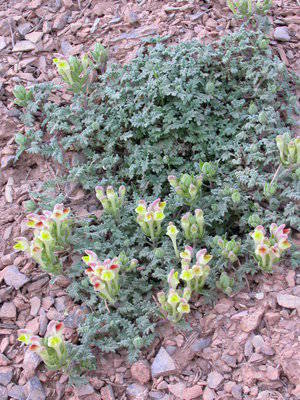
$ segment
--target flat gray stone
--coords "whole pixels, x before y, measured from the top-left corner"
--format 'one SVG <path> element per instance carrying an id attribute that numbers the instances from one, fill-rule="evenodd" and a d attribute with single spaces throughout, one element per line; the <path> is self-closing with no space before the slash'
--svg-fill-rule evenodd
<path id="1" fill-rule="evenodd" d="M 10 367 L 0 367 L 0 385 L 2 385 L 5 387 L 11 382 L 13 374 L 13 369 Z M 1 396 L 0 398 L 1 400 Z"/>
<path id="2" fill-rule="evenodd" d="M 300 297 L 292 295 L 279 293 L 277 295 L 277 301 L 280 306 L 291 309 L 296 309 L 300 308 Z"/>
<path id="3" fill-rule="evenodd" d="M 168 353 L 165 349 L 164 347 L 161 347 L 154 360 L 151 367 L 151 373 L 153 378 L 155 378 L 161 376 L 167 376 L 174 373 L 178 372 L 177 367 L 175 362 Z"/>
<path id="4" fill-rule="evenodd" d="M 0 399 L 3 400 L 7 400 L 8 398 L 8 393 L 6 388 L 2 386 L 0 386 Z"/>
<path id="5" fill-rule="evenodd" d="M 207 379 L 208 387 L 212 389 L 215 389 L 220 386 L 224 379 L 223 375 L 216 371 L 212 371 L 208 376 Z"/>
<path id="6" fill-rule="evenodd" d="M 12 50 L 12 52 L 25 52 L 34 50 L 36 48 L 34 44 L 30 41 L 28 40 L 24 40 L 16 43 Z"/>
<path id="7" fill-rule="evenodd" d="M 31 378 L 35 375 L 35 371 L 41 362 L 41 360 L 40 356 L 36 353 L 33 352 L 28 349 L 29 350 L 26 350 L 23 362 L 23 367 L 26 378 L 27 379 Z"/>
<path id="8" fill-rule="evenodd" d="M 195 341 L 191 347 L 191 350 L 195 352 L 196 353 L 201 351 L 206 348 L 210 346 L 212 341 L 211 337 L 206 337 L 208 338 L 202 338 Z"/>
<path id="9" fill-rule="evenodd" d="M 24 390 L 23 386 L 18 385 L 14 385 L 8 390 L 8 394 L 12 399 L 21 400 L 25 400 L 26 398 L 24 391 Z"/>
<path id="10" fill-rule="evenodd" d="M 139 384 L 134 383 L 130 385 L 129 385 L 126 390 L 126 394 L 127 394 L 130 400 L 147 400 L 149 391 L 147 387 L 144 386 Z"/>
<path id="11" fill-rule="evenodd" d="M 20 272 L 16 266 L 7 266 L 3 271 L 3 275 L 5 283 L 9 286 L 10 286 L 14 287 L 17 291 L 19 289 L 26 284 L 29 280 L 27 276 Z"/>
<path id="12" fill-rule="evenodd" d="M 27 396 L 26 400 L 45 400 L 46 398 L 46 394 L 44 389 L 40 381 L 37 376 L 35 376 L 29 380 L 26 385 L 26 388 Z"/>
<path id="13" fill-rule="evenodd" d="M 289 34 L 288 27 L 286 26 L 282 26 L 275 28 L 274 33 L 274 39 L 278 41 L 283 41 L 285 42 L 290 40 L 291 39 Z"/>

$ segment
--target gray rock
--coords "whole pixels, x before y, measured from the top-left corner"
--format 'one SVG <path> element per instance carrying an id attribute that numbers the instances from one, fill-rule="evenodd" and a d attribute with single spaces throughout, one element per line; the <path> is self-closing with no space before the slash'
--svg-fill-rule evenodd
<path id="1" fill-rule="evenodd" d="M 220 386 L 224 379 L 223 375 L 216 371 L 212 371 L 209 375 L 208 374 L 207 381 L 209 388 L 214 389 L 215 389 Z"/>
<path id="2" fill-rule="evenodd" d="M 7 266 L 3 271 L 3 275 L 5 283 L 9 286 L 10 286 L 14 287 L 17 291 L 19 289 L 26 284 L 29 280 L 29 278 L 25 275 L 24 274 L 19 272 L 18 268 L 15 266 Z"/>
<path id="3" fill-rule="evenodd" d="M 28 349 L 29 350 L 26 350 L 23 362 L 23 367 L 26 379 L 29 379 L 35 376 L 35 371 L 41 362 L 41 359 L 38 354 L 33 352 Z"/>
<path id="4" fill-rule="evenodd" d="M 43 337 L 47 330 L 47 326 L 49 321 L 47 317 L 46 311 L 42 308 L 41 308 L 40 312 L 39 329 L 39 335 Z"/>
<path id="5" fill-rule="evenodd" d="M 26 40 L 22 40 L 22 41 L 17 42 L 14 47 L 13 46 L 12 52 L 25 52 L 34 50 L 36 48 L 34 44 L 30 41 Z"/>
<path id="6" fill-rule="evenodd" d="M 31 310 L 30 311 L 30 315 L 34 317 L 37 315 L 41 305 L 41 299 L 38 297 L 34 297 L 30 299 Z"/>
<path id="7" fill-rule="evenodd" d="M 1 157 L 1 169 L 3 170 L 12 166 L 14 161 L 15 157 L 14 155 L 5 155 Z M 1 41 L 0 43 L 0 51 L 1 49 Z"/>
<path id="8" fill-rule="evenodd" d="M 0 310 L 0 318 L 3 319 L 15 319 L 16 317 L 16 307 L 12 301 L 8 302 L 4 302 Z"/>
<path id="9" fill-rule="evenodd" d="M 94 388 L 89 384 L 85 384 L 87 385 L 83 385 L 77 388 L 76 389 L 76 393 L 78 397 L 82 397 L 87 396 L 93 394 L 94 394 Z"/>
<path id="10" fill-rule="evenodd" d="M 300 297 L 287 294 L 278 293 L 277 296 L 277 301 L 280 306 L 291 309 L 296 309 L 294 308 L 300 309 Z"/>
<path id="11" fill-rule="evenodd" d="M 177 367 L 174 361 L 171 357 L 163 347 L 161 347 L 154 360 L 151 367 L 151 373 L 153 378 L 155 378 L 161 376 L 167 376 L 169 375 L 177 372 Z"/>
<path id="12" fill-rule="evenodd" d="M 201 351 L 206 348 L 210 346 L 212 341 L 211 337 L 205 337 L 207 338 L 202 338 L 195 341 L 191 347 L 191 350 L 195 352 L 196 353 Z"/>
<path id="13" fill-rule="evenodd" d="M 159 391 L 153 391 L 149 392 L 149 395 L 150 399 L 157 400 L 162 400 L 163 396 L 164 398 L 164 393 Z"/>
<path id="14" fill-rule="evenodd" d="M 274 39 L 278 41 L 288 41 L 291 39 L 289 34 L 288 27 L 286 26 L 282 26 L 275 28 L 274 33 Z"/>
<path id="15" fill-rule="evenodd" d="M 13 369 L 10 367 L 0 367 L 0 385 L 6 386 L 11 382 L 13 374 Z"/>
<path id="16" fill-rule="evenodd" d="M 148 399 L 148 395 L 149 391 L 148 388 L 139 384 L 134 383 L 134 384 L 129 385 L 126 390 L 126 394 L 128 395 L 130 400 L 144 400 Z"/>
<path id="17" fill-rule="evenodd" d="M 242 398 L 242 386 L 238 384 L 236 384 L 232 387 L 231 391 L 232 395 L 233 395 L 234 399 L 241 400 Z"/>
<path id="18" fill-rule="evenodd" d="M 4 49 L 7 45 L 5 38 L 6 37 L 0 37 L 0 51 Z"/>
<path id="19" fill-rule="evenodd" d="M 25 36 L 27 34 L 31 31 L 32 27 L 30 23 L 26 22 L 27 23 L 20 24 L 17 29 L 19 33 L 21 36 Z"/>
<path id="20" fill-rule="evenodd" d="M 176 352 L 177 348 L 176 346 L 168 345 L 167 347 L 166 345 L 166 350 L 171 357 L 175 352 Z"/>
<path id="21" fill-rule="evenodd" d="M 26 398 L 24 391 L 24 390 L 23 386 L 17 385 L 15 385 L 8 389 L 8 396 L 14 399 L 19 400 L 25 400 Z"/>
<path id="22" fill-rule="evenodd" d="M 40 381 L 37 376 L 35 376 L 29 380 L 26 385 L 26 388 L 27 396 L 26 400 L 45 400 L 46 398 L 45 390 L 44 389 Z"/>
<path id="23" fill-rule="evenodd" d="M 2 386 L 0 386 L 0 399 L 3 400 L 7 400 L 8 398 L 8 393 L 6 388 Z"/>
<path id="24" fill-rule="evenodd" d="M 222 360 L 229 366 L 233 368 L 235 368 L 237 363 L 237 361 L 236 357 L 225 354 L 223 355 L 222 356 Z"/>

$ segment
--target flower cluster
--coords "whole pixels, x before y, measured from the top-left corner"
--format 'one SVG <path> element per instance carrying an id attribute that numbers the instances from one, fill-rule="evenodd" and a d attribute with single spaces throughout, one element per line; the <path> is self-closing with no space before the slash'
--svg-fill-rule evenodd
<path id="1" fill-rule="evenodd" d="M 24 251 L 38 263 L 42 269 L 53 275 L 57 275 L 61 273 L 62 267 L 55 252 L 58 250 L 62 250 L 67 243 L 70 232 L 71 219 L 69 218 L 70 208 L 64 207 L 64 204 L 55 204 L 53 211 L 43 211 L 43 215 L 36 214 L 32 213 L 28 215 L 26 220 L 27 226 L 33 229 L 34 237 L 31 242 L 26 237 L 21 237 L 14 239 L 18 242 L 14 245 L 14 249 L 18 251 Z"/>
<path id="2" fill-rule="evenodd" d="M 162 202 L 159 198 L 147 206 L 146 201 L 142 200 L 139 201 L 138 205 L 135 210 L 137 214 L 137 222 L 140 226 L 143 232 L 146 236 L 151 238 L 152 242 L 154 242 L 160 236 L 161 232 L 161 223 L 165 217 L 164 213 L 164 209 L 166 205 L 166 202 Z"/>
<path id="3" fill-rule="evenodd" d="M 196 254 L 196 262 L 192 267 L 191 264 L 193 256 L 193 248 L 190 246 L 185 246 L 184 251 L 180 253 L 181 263 L 181 272 L 180 277 L 185 283 L 188 288 L 193 292 L 201 293 L 202 288 L 204 287 L 205 283 L 210 271 L 210 268 L 208 264 L 212 259 L 212 255 L 207 254 L 207 249 L 203 249 L 199 250 Z"/>
<path id="4" fill-rule="evenodd" d="M 101 68 L 103 71 L 105 67 L 108 60 L 108 53 L 105 47 L 100 43 L 96 43 L 95 47 L 93 51 L 91 51 L 91 55 L 93 59 L 96 64 L 96 68 Z"/>
<path id="5" fill-rule="evenodd" d="M 178 274 L 173 268 L 168 276 L 168 280 L 169 288 L 167 296 L 164 292 L 158 292 L 157 297 L 159 302 L 163 313 L 170 321 L 176 323 L 180 321 L 184 314 L 190 313 L 190 307 L 188 303 L 191 296 L 191 292 L 190 288 L 186 287 L 183 290 L 178 288 L 179 283 Z"/>
<path id="6" fill-rule="evenodd" d="M 294 138 L 296 139 L 291 140 L 287 134 L 283 135 L 278 135 L 276 138 L 276 143 L 280 153 L 280 159 L 281 163 L 285 166 L 291 166 L 296 164 L 300 164 L 300 137 Z"/>
<path id="7" fill-rule="evenodd" d="M 184 232 L 184 235 L 186 239 L 190 241 L 195 242 L 198 240 L 201 240 L 204 234 L 204 221 L 203 212 L 201 209 L 197 209 L 196 208 L 194 216 L 189 212 L 183 215 L 181 219 L 181 226 Z"/>
<path id="8" fill-rule="evenodd" d="M 229 296 L 231 295 L 233 290 L 234 284 L 234 279 L 228 276 L 226 272 L 222 272 L 219 279 L 216 283 L 216 287 L 222 291 Z"/>
<path id="9" fill-rule="evenodd" d="M 87 266 L 85 272 L 96 293 L 102 298 L 113 304 L 115 303 L 120 289 L 119 282 L 119 275 L 121 267 L 128 271 L 134 269 L 137 265 L 137 260 L 133 259 L 129 262 L 123 254 L 118 257 L 111 259 L 105 259 L 103 262 L 99 261 L 98 256 L 94 252 L 90 250 L 85 250 L 86 255 L 81 258 Z"/>
<path id="10" fill-rule="evenodd" d="M 106 190 L 101 186 L 97 186 L 95 189 L 96 193 L 96 196 L 102 204 L 104 211 L 110 214 L 117 220 L 119 219 L 120 215 L 120 210 L 124 203 L 125 197 L 126 189 L 124 185 L 119 187 L 118 193 L 115 192 L 113 186 L 108 186 Z"/>
<path id="11" fill-rule="evenodd" d="M 41 357 L 43 361 L 46 365 L 48 369 L 53 370 L 66 369 L 70 362 L 67 351 L 63 336 L 63 331 L 64 327 L 63 323 L 54 321 L 53 320 L 49 323 L 46 336 L 42 338 L 36 335 L 32 335 L 25 330 L 21 330 L 18 339 L 21 342 L 29 346 L 29 350 L 37 353 Z"/>
<path id="12" fill-rule="evenodd" d="M 59 59 L 57 58 L 53 59 L 53 63 L 56 65 L 58 72 L 62 78 L 64 82 L 68 84 L 71 91 L 75 93 L 79 93 L 85 89 L 88 82 L 89 75 L 90 71 L 89 69 L 90 65 L 90 60 L 86 54 L 79 59 L 78 57 L 71 56 L 68 61 L 63 59 Z"/>
<path id="13" fill-rule="evenodd" d="M 223 239 L 220 237 L 216 237 L 214 242 L 218 245 L 221 250 L 221 255 L 232 263 L 233 263 L 238 260 L 238 256 L 240 252 L 241 242 L 236 240 L 233 237 L 231 240 Z"/>
<path id="14" fill-rule="evenodd" d="M 187 205 L 192 205 L 199 196 L 201 190 L 203 179 L 202 175 L 196 176 L 187 174 L 183 174 L 179 179 L 173 175 L 168 176 L 168 180 L 170 184 L 175 190 L 176 194 L 180 196 Z"/>
<path id="15" fill-rule="evenodd" d="M 266 237 L 266 232 L 263 226 L 260 225 L 256 227 L 254 231 L 250 233 L 250 235 L 254 241 L 255 247 L 255 257 L 257 261 L 259 266 L 263 271 L 268 272 L 272 272 L 272 266 L 279 261 L 280 257 L 284 251 L 285 251 L 292 246 L 288 241 L 288 236 L 290 232 L 290 229 L 286 229 L 284 224 L 278 226 L 274 223 L 270 225 L 270 237 Z"/>

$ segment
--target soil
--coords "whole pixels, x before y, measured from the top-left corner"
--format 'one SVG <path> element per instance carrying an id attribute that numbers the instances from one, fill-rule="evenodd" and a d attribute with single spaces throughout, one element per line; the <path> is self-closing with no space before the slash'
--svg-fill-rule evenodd
<path id="1" fill-rule="evenodd" d="M 34 263 L 12 250 L 13 238 L 26 234 L 24 202 L 30 199 L 30 192 L 41 191 L 42 183 L 60 174 L 57 166 L 39 156 L 23 154 L 16 164 L 14 158 L 17 148 L 13 136 L 24 129 L 19 119 L 19 111 L 13 102 L 12 90 L 15 84 L 31 85 L 35 83 L 49 81 L 61 83 L 51 59 L 81 54 L 91 49 L 97 40 L 109 48 L 110 62 L 127 63 L 134 58 L 145 37 L 158 35 L 167 36 L 170 44 L 196 39 L 208 43 L 236 29 L 240 25 L 226 6 L 226 0 L 172 1 L 144 0 L 136 1 L 56 0 L 0 1 L 0 148 L 1 152 L 0 195 L 0 399 L 76 399 L 97 400 L 146 399 L 181 400 L 246 399 L 275 400 L 300 398 L 300 354 L 299 327 L 300 275 L 283 266 L 278 267 L 272 276 L 257 275 L 250 283 L 250 290 L 245 290 L 230 298 L 221 297 L 215 307 L 208 307 L 200 302 L 194 305 L 189 321 L 192 327 L 192 332 L 178 332 L 168 323 L 160 323 L 157 340 L 132 367 L 128 364 L 125 353 L 103 355 L 97 370 L 89 376 L 89 384 L 77 389 L 67 386 L 67 378 L 64 374 L 47 371 L 39 358 L 25 350 L 16 340 L 18 329 L 28 328 L 36 333 L 43 332 L 49 320 L 65 320 L 66 316 L 74 315 L 78 307 L 66 296 L 67 279 L 60 279 L 52 285 L 48 275 L 38 269 Z M 271 24 L 270 36 L 272 49 L 292 71 L 299 73 L 300 7 L 298 1 L 274 0 L 269 19 Z M 86 213 L 78 201 L 85 194 L 78 188 L 72 209 L 79 214 Z M 65 329 L 66 339 L 77 342 L 76 327 L 71 325 Z M 62 102 L 69 94 L 63 93 Z"/>

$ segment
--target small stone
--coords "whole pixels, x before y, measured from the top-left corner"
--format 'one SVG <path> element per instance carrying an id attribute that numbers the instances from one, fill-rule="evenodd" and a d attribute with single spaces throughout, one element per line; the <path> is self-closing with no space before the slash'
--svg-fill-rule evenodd
<path id="1" fill-rule="evenodd" d="M 220 386 L 221 383 L 223 382 L 224 378 L 220 373 L 216 371 L 212 371 L 211 374 L 210 372 L 207 378 L 207 381 L 209 388 L 214 389 L 215 389 Z"/>
<path id="2" fill-rule="evenodd" d="M 0 385 L 6 386 L 11 382 L 13 374 L 13 369 L 9 367 L 0 367 Z"/>
<path id="3" fill-rule="evenodd" d="M 35 371 L 41 362 L 41 359 L 38 354 L 28 349 L 29 350 L 26 350 L 23 362 L 23 367 L 25 375 L 25 376 L 27 380 L 31 378 L 35 375 Z"/>
<path id="4" fill-rule="evenodd" d="M 3 170 L 8 168 L 12 166 L 14 161 L 14 155 L 3 155 L 1 158 L 1 169 Z M 1 40 L 0 42 L 0 52 L 1 50 Z"/>
<path id="5" fill-rule="evenodd" d="M 263 316 L 264 312 L 264 310 L 262 309 L 256 309 L 258 310 L 251 312 L 250 310 L 249 312 L 246 316 L 242 318 L 240 325 L 241 329 L 245 332 L 250 332 L 256 329 L 259 325 Z"/>
<path id="6" fill-rule="evenodd" d="M 267 366 L 266 375 L 269 380 L 274 381 L 278 380 L 279 378 L 279 371 L 278 369 L 271 366 Z"/>
<path id="7" fill-rule="evenodd" d="M 225 298 L 219 301 L 214 308 L 217 313 L 219 314 L 223 314 L 227 312 L 233 305 L 234 304 L 233 301 Z"/>
<path id="8" fill-rule="evenodd" d="M 190 387 L 185 390 L 184 396 L 184 400 L 191 400 L 199 398 L 202 395 L 203 391 L 202 387 L 200 385 L 196 385 L 191 387 Z"/>
<path id="9" fill-rule="evenodd" d="M 142 385 L 150 381 L 151 376 L 150 373 L 150 368 L 149 363 L 145 360 L 141 361 L 139 361 L 135 363 L 131 366 L 131 372 L 132 378 L 139 382 Z"/>
<path id="10" fill-rule="evenodd" d="M 19 289 L 26 284 L 29 280 L 27 276 L 19 272 L 18 268 L 14 266 L 7 266 L 3 271 L 3 275 L 5 283 L 9 286 L 10 286 L 14 287 L 17 291 Z"/>
<path id="11" fill-rule="evenodd" d="M 25 35 L 25 39 L 30 41 L 30 42 L 34 43 L 34 44 L 39 42 L 42 38 L 44 34 L 42 31 L 34 31 L 36 32 L 32 32 Z"/>
<path id="12" fill-rule="evenodd" d="M 177 346 L 168 345 L 167 347 L 166 345 L 166 350 L 171 357 L 176 351 L 177 349 Z"/>
<path id="13" fill-rule="evenodd" d="M 252 343 L 254 347 L 256 352 L 258 353 L 262 352 L 262 350 L 265 345 L 265 343 L 261 335 L 255 335 L 252 339 Z"/>
<path id="14" fill-rule="evenodd" d="M 130 400 L 145 400 L 148 398 L 148 394 L 149 392 L 148 388 L 139 384 L 134 383 L 130 385 L 129 385 L 126 390 L 126 394 L 128 395 Z"/>
<path id="15" fill-rule="evenodd" d="M 26 326 L 26 330 L 27 330 L 33 334 L 36 335 L 39 333 L 40 325 L 39 321 L 39 317 L 37 317 L 27 322 Z"/>
<path id="16" fill-rule="evenodd" d="M 290 39 L 289 31 L 287 26 L 281 26 L 276 28 L 275 27 L 274 34 L 274 39 L 278 41 L 289 41 Z"/>
<path id="17" fill-rule="evenodd" d="M 101 389 L 101 398 L 107 400 L 115 400 L 115 397 L 111 385 L 107 385 Z"/>
<path id="18" fill-rule="evenodd" d="M 192 344 L 191 349 L 193 351 L 196 353 L 197 353 L 210 346 L 212 341 L 211 337 L 205 337 L 207 338 L 202 338 L 197 340 Z"/>
<path id="19" fill-rule="evenodd" d="M 55 19 L 53 23 L 53 30 L 57 31 L 61 30 L 66 26 L 68 18 L 68 15 L 66 14 L 59 14 Z"/>
<path id="20" fill-rule="evenodd" d="M 62 40 L 61 45 L 61 49 L 63 54 L 67 57 L 71 56 L 72 55 L 73 55 L 74 50 L 72 46 L 68 41 L 64 40 Z"/>
<path id="21" fill-rule="evenodd" d="M 289 287 L 295 287 L 295 280 L 296 272 L 293 270 L 289 270 L 285 278 L 287 282 Z"/>
<path id="22" fill-rule="evenodd" d="M 222 356 L 222 360 L 228 365 L 233 368 L 235 368 L 237 363 L 236 357 L 225 354 L 223 355 Z"/>
<path id="23" fill-rule="evenodd" d="M 205 24 L 207 27 L 212 28 L 212 29 L 217 27 L 218 24 L 217 23 L 214 19 L 210 18 L 209 17 Z"/>
<path id="24" fill-rule="evenodd" d="M 92 14 L 99 16 L 102 16 L 111 13 L 113 6 L 112 2 L 108 1 L 98 1 L 97 3 L 92 10 Z"/>
<path id="25" fill-rule="evenodd" d="M 23 36 L 24 36 L 29 33 L 32 28 L 31 24 L 27 22 L 26 23 L 20 24 L 17 29 L 20 35 Z"/>
<path id="26" fill-rule="evenodd" d="M 277 301 L 280 306 L 291 309 L 300 308 L 300 297 L 287 294 L 278 293 L 277 296 Z"/>
<path id="27" fill-rule="evenodd" d="M 78 397 L 84 397 L 89 395 L 94 394 L 94 389 L 92 385 L 88 384 L 87 384 L 76 388 L 76 393 Z"/>
<path id="28" fill-rule="evenodd" d="M 164 393 L 163 393 L 159 391 L 153 391 L 149 392 L 149 395 L 150 399 L 155 400 L 162 400 L 164 396 Z"/>
<path id="29" fill-rule="evenodd" d="M 0 354 L 0 366 L 7 366 L 11 363 L 9 359 L 3 354 Z"/>
<path id="30" fill-rule="evenodd" d="M 231 391 L 232 395 L 233 395 L 234 399 L 241 400 L 242 398 L 242 386 L 238 384 L 236 384 L 232 387 Z"/>
<path id="31" fill-rule="evenodd" d="M 4 49 L 7 45 L 5 38 L 6 37 L 1 36 L 0 39 L 0 51 Z"/>
<path id="32" fill-rule="evenodd" d="M 279 322 L 281 317 L 279 313 L 274 312 L 270 311 L 271 312 L 266 312 L 265 316 L 264 317 L 267 323 L 271 326 L 275 325 Z"/>
<path id="33" fill-rule="evenodd" d="M 29 380 L 26 385 L 25 389 L 27 393 L 28 398 L 27 396 L 26 400 L 45 400 L 46 398 L 45 390 L 44 389 L 40 381 L 37 376 L 35 376 Z"/>
<path id="34" fill-rule="evenodd" d="M 176 398 L 183 399 L 184 395 L 186 391 L 186 384 L 182 382 L 179 382 L 175 384 L 169 384 L 168 387 L 169 392 L 173 394 Z"/>
<path id="35" fill-rule="evenodd" d="M 215 392 L 208 387 L 206 387 L 203 393 L 203 400 L 214 400 L 215 398 Z"/>
<path id="36" fill-rule="evenodd" d="M 155 378 L 161 376 L 167 376 L 171 374 L 177 373 L 177 367 L 174 361 L 171 357 L 163 347 L 161 347 L 154 360 L 151 367 L 151 373 L 153 378 Z"/>
<path id="37" fill-rule="evenodd" d="M 31 308 L 30 313 L 31 316 L 35 316 L 37 315 L 41 305 L 41 299 L 38 297 L 34 297 L 30 299 Z"/>
<path id="38" fill-rule="evenodd" d="M 6 388 L 2 386 L 0 386 L 0 399 L 3 400 L 7 400 L 8 398 L 8 393 Z"/>
<path id="39" fill-rule="evenodd" d="M 4 302 L 0 310 L 0 318 L 5 319 L 15 319 L 16 317 L 16 307 L 13 302 L 6 302 L 5 304 Z"/>
<path id="40" fill-rule="evenodd" d="M 12 398 L 18 400 L 25 400 L 26 398 L 23 387 L 19 385 L 15 385 L 8 389 L 8 395 Z"/>
<path id="41" fill-rule="evenodd" d="M 16 43 L 12 50 L 12 52 L 25 52 L 34 50 L 36 48 L 34 44 L 28 40 L 24 40 Z"/>

